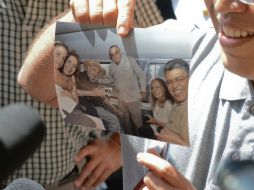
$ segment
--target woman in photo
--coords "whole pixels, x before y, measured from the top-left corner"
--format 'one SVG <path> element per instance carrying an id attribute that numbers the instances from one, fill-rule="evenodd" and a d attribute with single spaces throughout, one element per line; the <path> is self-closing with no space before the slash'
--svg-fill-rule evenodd
<path id="1" fill-rule="evenodd" d="M 79 106 L 76 84 L 75 79 L 75 72 L 79 72 L 80 58 L 76 53 L 71 51 L 72 52 L 68 52 L 68 55 L 61 68 L 60 66 L 60 62 L 58 58 L 54 59 L 55 69 L 55 77 L 56 89 L 60 110 L 63 117 L 66 122 L 75 124 L 79 125 L 83 125 L 95 128 L 104 129 L 102 121 L 98 118 L 91 115 L 86 114 L 83 109 Z M 57 44 L 54 56 L 58 56 L 57 53 L 60 46 Z M 93 115 L 96 115 L 96 111 L 94 111 Z"/>
<path id="2" fill-rule="evenodd" d="M 153 117 L 150 117 L 147 123 L 150 123 L 153 129 L 154 129 L 155 126 L 157 129 L 157 131 L 165 126 L 166 123 L 169 122 L 169 117 L 172 107 L 172 103 L 174 102 L 172 97 L 168 91 L 166 84 L 164 80 L 160 78 L 153 78 L 151 82 L 151 104 L 153 111 Z"/>
<path id="3" fill-rule="evenodd" d="M 144 137 L 151 138 L 155 138 L 154 133 L 158 133 L 161 129 L 165 127 L 165 124 L 169 122 L 169 117 L 172 107 L 173 102 L 174 102 L 172 97 L 168 91 L 168 89 L 164 80 L 160 78 L 155 78 L 151 80 L 151 105 L 153 113 L 153 116 L 149 115 L 145 115 L 145 121 L 150 125 L 141 128 L 140 131 L 140 135 Z"/>

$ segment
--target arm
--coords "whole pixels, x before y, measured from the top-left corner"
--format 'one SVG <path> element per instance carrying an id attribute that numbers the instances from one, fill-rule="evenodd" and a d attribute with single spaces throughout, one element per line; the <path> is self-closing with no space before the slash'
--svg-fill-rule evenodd
<path id="1" fill-rule="evenodd" d="M 73 86 L 72 90 L 72 94 L 74 101 L 77 101 L 75 102 L 79 103 L 79 100 L 77 92 L 77 89 L 75 77 L 73 74 L 72 78 L 72 82 Z"/>
<path id="2" fill-rule="evenodd" d="M 75 101 L 76 102 L 77 102 L 77 98 L 76 100 L 75 95 L 73 95 L 73 93 L 63 89 L 64 90 L 62 90 L 60 95 L 64 97 L 68 97 Z"/>
<path id="3" fill-rule="evenodd" d="M 158 140 L 160 140 L 168 142 L 177 144 L 182 145 L 188 146 L 189 144 L 184 138 L 177 134 L 169 130 L 168 129 L 166 134 L 155 133 L 155 137 L 156 136 Z M 162 129 L 161 133 L 163 131 Z"/>
<path id="4" fill-rule="evenodd" d="M 55 107 L 58 106 L 57 101 L 55 89 L 54 78 L 53 54 L 54 42 L 55 25 L 58 18 L 56 18 L 47 26 L 39 33 L 35 40 L 30 47 L 30 48 L 25 59 L 22 67 L 18 76 L 18 83 L 23 87 L 25 91 L 33 97 L 41 101 L 49 104 Z M 64 21 L 73 21 L 74 19 L 71 14 L 71 12 L 67 12 L 69 13 L 64 13 L 65 16 L 60 20 Z"/>
<path id="5" fill-rule="evenodd" d="M 83 90 L 77 89 L 78 96 L 94 96 L 105 97 L 105 92 L 104 88 L 95 88 L 92 90 Z"/>
<path id="6" fill-rule="evenodd" d="M 90 23 L 90 19 L 92 24 L 100 23 L 97 17 L 101 17 L 103 22 L 104 23 L 115 26 L 117 21 L 117 25 L 118 33 L 123 36 L 128 34 L 131 24 L 133 15 L 135 0 L 120 1 L 118 2 L 113 0 L 109 3 L 104 4 L 104 6 L 98 4 L 97 6 L 96 1 L 91 1 L 90 5 L 83 3 L 86 1 L 78 0 L 74 0 L 71 4 L 74 15 L 74 17 L 71 11 L 67 11 L 63 14 L 52 20 L 50 24 L 43 29 L 37 36 L 31 46 L 28 53 L 20 72 L 18 76 L 18 83 L 23 87 L 25 91 L 33 97 L 41 101 L 49 104 L 55 107 L 58 107 L 57 100 L 55 90 L 54 81 L 53 52 L 56 21 L 70 22 L 74 22 L 76 18 L 78 22 L 86 23 Z M 99 15 L 96 10 L 102 10 Z M 87 10 L 92 10 L 90 12 Z"/>
<path id="7" fill-rule="evenodd" d="M 161 122 L 157 120 L 153 117 L 152 117 L 146 122 L 148 123 L 157 125 L 159 127 L 163 127 L 164 128 L 165 127 L 165 123 Z"/>

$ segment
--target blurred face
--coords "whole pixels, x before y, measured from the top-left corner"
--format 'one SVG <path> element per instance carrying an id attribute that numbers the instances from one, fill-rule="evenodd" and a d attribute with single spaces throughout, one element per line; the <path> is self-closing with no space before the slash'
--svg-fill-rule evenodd
<path id="1" fill-rule="evenodd" d="M 68 59 L 67 57 L 66 62 L 64 66 L 63 71 L 66 76 L 70 76 L 73 75 L 77 68 L 78 62 L 77 58 L 74 56 L 68 56 Z"/>
<path id="2" fill-rule="evenodd" d="M 112 48 L 111 48 L 109 53 L 110 53 L 111 60 L 115 63 L 118 64 L 120 63 L 122 55 L 121 57 L 121 54 L 120 49 L 118 47 L 114 47 Z"/>
<path id="3" fill-rule="evenodd" d="M 87 67 L 87 73 L 91 82 L 96 82 L 98 80 L 99 72 L 100 74 L 100 69 L 96 66 L 91 65 Z"/>
<path id="4" fill-rule="evenodd" d="M 160 100 L 164 100 L 165 96 L 165 92 L 163 86 L 161 86 L 160 82 L 157 80 L 153 80 L 151 84 L 151 89 L 152 95 L 155 99 Z"/>
<path id="5" fill-rule="evenodd" d="M 60 69 L 63 65 L 68 53 L 66 48 L 62 46 L 56 46 L 54 49 L 54 65 L 55 69 Z"/>
<path id="6" fill-rule="evenodd" d="M 168 89 L 171 95 L 172 95 L 176 102 L 182 102 L 186 100 L 188 96 L 188 76 L 186 72 L 182 69 L 177 68 L 166 72 L 165 74 L 165 78 Z"/>
<path id="7" fill-rule="evenodd" d="M 205 0 L 205 2 L 217 32 L 222 49 L 222 57 L 225 68 L 234 73 L 241 76 L 249 79 L 254 81 L 254 5 L 248 5 L 243 3 L 238 0 Z"/>

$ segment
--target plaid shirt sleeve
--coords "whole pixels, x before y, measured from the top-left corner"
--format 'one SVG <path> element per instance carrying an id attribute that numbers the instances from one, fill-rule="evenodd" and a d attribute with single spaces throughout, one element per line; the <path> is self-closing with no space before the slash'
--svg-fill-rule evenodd
<path id="1" fill-rule="evenodd" d="M 38 110 L 46 123 L 47 129 L 46 135 L 40 147 L 22 166 L 13 173 L 5 183 L 9 183 L 13 179 L 25 177 L 34 180 L 43 185 L 55 183 L 61 179 L 73 169 L 74 165 L 73 158 L 81 147 L 86 145 L 90 129 L 86 127 L 76 126 L 67 126 L 62 120 L 58 109 L 54 109 L 42 103 L 35 101 L 20 88 L 17 84 L 16 79 L 29 45 L 38 31 L 54 17 L 68 8 L 68 0 L 53 0 L 49 1 L 41 0 L 1 0 L 0 3 L 0 79 L 0 103 L 1 107 L 16 102 L 24 102 Z M 154 4 L 154 0 L 138 0 L 135 12 L 135 24 L 140 27 L 145 27 L 160 23 L 163 21 L 161 16 Z"/>

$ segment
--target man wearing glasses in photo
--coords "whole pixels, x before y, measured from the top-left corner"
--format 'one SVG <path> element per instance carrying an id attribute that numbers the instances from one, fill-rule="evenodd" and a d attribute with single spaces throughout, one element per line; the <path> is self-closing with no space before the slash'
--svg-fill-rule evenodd
<path id="1" fill-rule="evenodd" d="M 168 142 L 183 145 L 189 145 L 188 119 L 187 108 L 188 89 L 189 77 L 189 66 L 184 60 L 180 59 L 173 59 L 168 62 L 165 66 L 164 71 L 164 78 L 165 78 L 169 93 L 171 94 L 175 101 L 172 107 L 169 118 L 169 122 L 165 124 L 165 126 L 159 132 L 154 134 L 158 138 L 156 139 L 166 141 Z"/>

